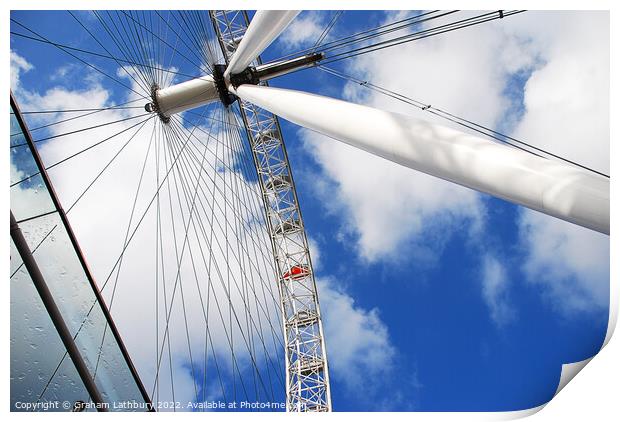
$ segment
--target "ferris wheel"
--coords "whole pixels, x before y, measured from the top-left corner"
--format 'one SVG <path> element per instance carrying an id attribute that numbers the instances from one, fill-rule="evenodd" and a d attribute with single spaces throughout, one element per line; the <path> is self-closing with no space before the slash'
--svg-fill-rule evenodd
<path id="1" fill-rule="evenodd" d="M 42 104 L 23 82 L 11 95 L 11 190 L 15 229 L 25 233 L 22 246 L 14 239 L 12 258 L 11 284 L 32 276 L 31 265 L 43 267 L 42 282 L 50 282 L 67 257 L 52 241 L 65 235 L 67 248 L 77 254 L 79 265 L 62 271 L 79 273 L 87 292 L 73 298 L 60 282 L 50 290 L 60 304 L 57 317 L 65 321 L 67 335 L 47 358 L 34 352 L 39 377 L 16 377 L 13 401 L 68 395 L 73 403 L 104 403 L 129 397 L 170 411 L 189 410 L 178 406 L 184 400 L 196 406 L 192 410 L 231 410 L 227 403 L 236 403 L 235 410 L 331 411 L 328 351 L 307 235 L 279 117 L 407 167 L 609 234 L 609 177 L 478 124 L 348 74 L 335 65 L 356 56 L 516 15 L 524 11 L 497 11 L 462 15 L 455 11 L 428 11 L 334 40 L 327 37 L 342 13 L 336 13 L 313 47 L 266 60 L 261 56 L 296 17 L 299 11 L 257 11 L 250 20 L 247 10 L 219 11 L 119 11 L 67 12 L 63 16 L 84 43 L 71 45 L 36 27 L 37 13 L 11 18 L 11 39 L 40 49 L 42 55 L 56 54 L 110 88 L 113 95 L 83 87 L 74 107 L 62 107 L 68 97 L 46 98 Z M 270 80 L 307 69 L 355 83 L 467 128 L 465 132 L 398 114 L 306 92 L 268 86 Z M 34 208 L 32 191 L 45 190 L 52 208 Z M 12 371 L 26 374 L 32 369 L 12 358 Z M 16 289 L 12 304 L 33 293 Z M 15 337 L 15 350 L 34 340 Z M 12 306 L 12 319 L 19 319 L 24 309 Z"/>

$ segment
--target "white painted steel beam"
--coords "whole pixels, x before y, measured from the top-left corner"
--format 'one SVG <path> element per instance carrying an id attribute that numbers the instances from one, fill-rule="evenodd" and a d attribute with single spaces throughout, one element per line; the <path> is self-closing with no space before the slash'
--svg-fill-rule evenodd
<path id="1" fill-rule="evenodd" d="M 301 11 L 263 10 L 257 11 L 234 54 L 224 75 L 225 78 L 232 74 L 238 73 L 246 69 L 250 64 L 254 60 L 269 46 Z"/>
<path id="2" fill-rule="evenodd" d="M 199 78 L 194 79 L 175 85 L 166 88 L 160 89 L 156 92 L 156 101 L 159 112 L 166 117 L 170 117 L 171 115 L 209 103 L 220 99 L 215 84 L 214 78 L 210 75 L 206 75 Z"/>
<path id="3" fill-rule="evenodd" d="M 250 85 L 242 85 L 237 88 L 229 87 L 236 95 L 292 122 L 407 167 L 468 187 L 609 235 L 610 226 L 609 179 L 561 162 L 539 157 L 514 148 L 432 123 L 402 115 L 313 94 L 292 90 Z"/>

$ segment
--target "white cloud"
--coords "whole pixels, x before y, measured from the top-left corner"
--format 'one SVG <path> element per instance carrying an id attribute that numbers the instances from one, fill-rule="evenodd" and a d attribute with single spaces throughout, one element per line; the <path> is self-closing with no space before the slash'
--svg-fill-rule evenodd
<path id="1" fill-rule="evenodd" d="M 295 49 L 302 47 L 312 47 L 317 42 L 324 30 L 326 25 L 323 19 L 323 14 L 315 11 L 304 11 L 291 23 L 278 39 L 279 42 L 283 43 L 286 48 Z"/>
<path id="2" fill-rule="evenodd" d="M 479 195 L 474 191 L 416 172 L 356 150 L 315 134 L 303 132 L 307 147 L 322 168 L 323 181 L 318 186 L 325 187 L 322 198 L 329 209 L 343 215 L 343 232 L 351 234 L 359 254 L 364 260 L 372 262 L 382 259 L 392 260 L 399 257 L 402 246 L 411 245 L 415 248 L 414 259 L 431 263 L 440 257 L 443 245 L 453 232 L 464 230 L 474 233 L 483 227 L 485 211 Z M 523 57 L 518 64 L 511 58 L 523 43 L 519 38 L 506 35 L 500 25 L 490 25 L 462 31 L 456 37 L 440 36 L 376 52 L 348 61 L 347 72 L 365 80 L 481 123 L 492 125 L 499 121 L 505 109 L 511 106 L 511 101 L 503 95 L 506 79 L 509 75 L 530 65 L 533 59 Z M 353 84 L 347 84 L 343 92 L 345 98 L 383 109 L 435 120 L 428 114 Z M 512 53 L 497 54 L 498 50 Z"/>
<path id="3" fill-rule="evenodd" d="M 322 181 L 315 186 L 323 204 L 331 212 L 343 217 L 341 239 L 345 242 L 354 242 L 362 259 L 372 262 L 382 259 L 394 260 L 403 259 L 399 254 L 401 247 L 411 243 L 419 249 L 415 259 L 433 262 L 435 253 L 439 251 L 451 231 L 475 221 L 476 229 L 482 221 L 483 213 L 477 194 L 472 191 L 397 165 L 310 131 L 302 130 L 300 134 L 306 148 L 323 168 Z"/>
<path id="4" fill-rule="evenodd" d="M 508 300 L 507 293 L 509 285 L 509 279 L 505 268 L 499 260 L 491 255 L 487 254 L 483 259 L 482 272 L 482 294 L 485 302 L 489 308 L 492 320 L 500 327 L 512 321 L 515 317 L 515 311 L 510 304 Z"/>
<path id="5" fill-rule="evenodd" d="M 361 411 L 372 411 L 413 410 L 419 405 L 419 393 L 423 386 L 418 379 L 417 370 L 407 370 L 403 368 L 417 367 L 409 356 L 404 362 L 391 339 L 388 326 L 382 319 L 379 308 L 368 309 L 359 305 L 351 294 L 333 277 L 323 277 L 317 279 L 324 329 L 325 340 L 328 348 L 328 357 L 332 389 L 335 384 L 345 388 L 339 391 L 355 399 L 366 398 L 356 407 Z"/>
<path id="6" fill-rule="evenodd" d="M 559 155 L 592 167 L 600 171 L 609 173 L 609 12 L 563 12 L 533 12 L 524 25 L 515 28 L 534 41 L 541 62 L 527 81 L 524 94 L 525 113 L 515 131 L 516 136 L 549 150 Z"/>
<path id="7" fill-rule="evenodd" d="M 529 282 L 542 288 L 546 297 L 555 308 L 564 313 L 579 311 L 587 312 L 605 310 L 609 302 L 610 252 L 609 237 L 572 224 L 524 209 L 520 217 L 521 242 L 526 254 L 523 269 Z"/>
<path id="8" fill-rule="evenodd" d="M 308 245 L 311 257 L 313 269 L 316 271 L 320 270 L 322 268 L 321 253 L 318 241 L 308 236 Z"/>
<path id="9" fill-rule="evenodd" d="M 10 53 L 10 83 L 11 89 L 15 91 L 19 89 L 19 81 L 21 73 L 30 71 L 34 66 L 24 58 L 15 52 L 11 50 Z"/>
<path id="10" fill-rule="evenodd" d="M 363 79 L 396 92 L 482 124 L 493 125 L 499 123 L 506 108 L 510 106 L 511 99 L 503 95 L 507 80 L 511 74 L 526 69 L 533 64 L 535 57 L 526 39 L 521 35 L 507 33 L 505 25 L 516 25 L 521 16 L 507 18 L 500 23 L 494 22 L 397 46 L 360 56 L 349 63 L 347 73 L 355 72 Z M 373 93 L 365 96 L 367 104 L 380 108 L 417 116 L 429 120 L 435 120 L 432 114 L 424 112 L 383 95 Z M 428 23 L 430 28 L 455 19 L 453 15 Z M 452 125 L 448 120 L 436 118 L 441 124 Z M 476 15 L 478 12 L 464 12 L 463 16 Z M 360 92 L 363 88 L 356 87 L 355 91 Z M 386 22 L 392 19 L 389 13 Z M 389 33 L 388 38 L 395 36 Z M 462 126 L 454 126 L 462 130 Z"/>
<path id="11" fill-rule="evenodd" d="M 609 12 L 555 12 L 533 14 L 522 31 L 535 41 L 542 62 L 526 83 L 524 95 L 525 112 L 515 131 L 516 136 L 557 154 L 609 174 Z M 524 210 L 519 221 L 522 245 L 528 252 L 523 266 L 530 281 L 542 285 L 554 306 L 565 312 L 603 309 L 608 305 L 609 285 L 609 237 L 538 213 Z"/>
<path id="12" fill-rule="evenodd" d="M 349 391 L 366 392 L 372 392 L 386 381 L 384 377 L 393 375 L 393 368 L 396 350 L 391 344 L 387 327 L 381 320 L 378 309 L 367 310 L 355 304 L 355 300 L 330 278 L 319 278 L 317 282 L 321 304 L 321 310 L 324 323 L 325 341 L 329 345 L 328 354 L 330 369 L 330 376 L 343 383 Z"/>
<path id="13" fill-rule="evenodd" d="M 346 73 L 487 126 L 500 128 L 529 143 L 603 171 L 609 170 L 609 18 L 606 12 L 529 12 L 498 21 L 379 51 L 347 61 Z M 412 259 L 440 260 L 442 242 L 454 231 L 469 230 L 471 240 L 484 226 L 485 207 L 475 192 L 405 169 L 316 134 L 303 131 L 302 136 L 308 149 L 321 167 L 321 173 L 314 183 L 327 210 L 342 215 L 341 239 L 354 244 L 360 257 L 368 261 L 391 260 L 402 255 L 402 246 L 413 246 Z M 577 244 L 580 239 L 587 244 L 608 241 L 592 232 L 578 230 L 559 222 L 546 226 L 541 215 L 539 219 L 520 219 L 523 244 L 533 248 L 524 264 L 524 268 L 537 268 L 551 253 L 535 246 L 534 234 L 543 232 L 557 243 Z M 341 93 L 344 98 L 388 110 L 417 116 L 446 125 L 450 123 L 349 82 Z M 577 279 L 588 277 L 571 263 L 556 261 L 556 265 Z M 606 280 L 604 275 L 602 281 L 580 284 L 585 289 L 594 288 L 589 294 L 600 299 L 603 292 L 594 287 Z M 604 252 L 601 259 L 588 255 L 589 262 L 598 267 L 606 261 Z M 514 78 L 526 78 L 524 93 L 514 82 Z"/>

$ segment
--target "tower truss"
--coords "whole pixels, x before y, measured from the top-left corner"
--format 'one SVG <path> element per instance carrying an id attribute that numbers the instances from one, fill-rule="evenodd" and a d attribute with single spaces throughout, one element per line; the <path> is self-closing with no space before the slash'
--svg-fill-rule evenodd
<path id="1" fill-rule="evenodd" d="M 264 206 L 276 267 L 281 306 L 285 346 L 286 383 L 287 411 L 331 411 L 331 404 L 327 358 L 317 291 L 306 235 L 291 170 L 278 119 L 275 115 L 251 103 L 238 100 L 240 113 L 246 128 L 262 192 Z M 227 65 L 249 26 L 247 11 L 210 11 L 211 19 Z M 260 65 L 262 60 L 258 56 L 255 65 Z M 266 81 L 260 85 L 267 85 Z"/>

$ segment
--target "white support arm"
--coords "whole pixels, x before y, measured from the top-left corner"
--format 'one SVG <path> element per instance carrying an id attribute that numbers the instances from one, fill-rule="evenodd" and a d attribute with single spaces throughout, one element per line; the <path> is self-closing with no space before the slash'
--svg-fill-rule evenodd
<path id="1" fill-rule="evenodd" d="M 214 78 L 210 75 L 206 75 L 182 83 L 158 90 L 156 94 L 157 103 L 160 113 L 166 117 L 170 117 L 171 115 L 209 103 L 220 99 L 215 84 Z"/>
<path id="2" fill-rule="evenodd" d="M 268 10 L 264 11 L 257 11 L 252 20 L 239 45 L 230 61 L 229 65 L 224 74 L 225 79 L 231 74 L 239 73 L 248 67 L 251 62 L 267 48 L 301 11 L 294 11 Z"/>
<path id="3" fill-rule="evenodd" d="M 236 95 L 292 122 L 405 166 L 524 206 L 609 235 L 610 225 L 609 179 L 561 162 L 545 159 L 514 148 L 452 129 L 400 114 L 392 113 L 335 99 L 292 90 L 250 85 L 242 85 L 237 88 L 230 88 Z"/>

